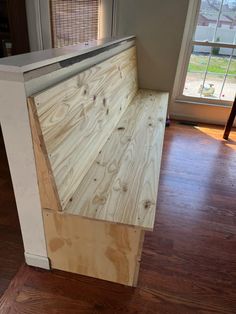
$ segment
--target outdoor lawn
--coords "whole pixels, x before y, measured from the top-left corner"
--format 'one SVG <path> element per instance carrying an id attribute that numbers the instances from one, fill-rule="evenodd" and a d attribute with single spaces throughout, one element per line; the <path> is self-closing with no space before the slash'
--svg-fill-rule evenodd
<path id="1" fill-rule="evenodd" d="M 225 74 L 226 71 L 228 66 L 229 61 L 229 57 L 225 56 L 212 56 L 210 62 L 208 69 L 208 73 L 209 72 L 217 74 Z M 205 72 L 209 58 L 209 55 L 193 54 L 192 53 L 188 69 L 188 72 Z M 236 58 L 234 57 L 231 62 L 228 74 L 235 75 L 236 75 Z"/>
<path id="2" fill-rule="evenodd" d="M 209 55 L 199 54 L 192 54 L 191 56 L 184 88 L 184 95 L 188 96 L 199 97 L 199 96 L 204 97 L 201 93 L 201 87 L 205 79 L 206 86 L 212 85 L 212 95 L 206 96 L 208 98 L 212 98 L 226 100 L 231 101 L 235 98 L 236 84 L 236 58 L 234 57 L 231 61 L 230 67 L 228 72 L 229 76 L 228 75 L 225 81 L 225 75 L 227 71 L 229 61 L 229 57 L 225 56 L 212 56 L 210 62 L 208 69 L 207 75 L 205 77 L 205 73 L 209 58 Z"/>

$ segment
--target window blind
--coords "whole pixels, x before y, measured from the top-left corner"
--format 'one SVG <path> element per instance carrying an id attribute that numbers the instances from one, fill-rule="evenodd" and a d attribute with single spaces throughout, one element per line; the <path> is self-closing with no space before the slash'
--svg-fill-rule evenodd
<path id="1" fill-rule="evenodd" d="M 61 47 L 85 42 L 97 39 L 98 35 L 98 26 L 99 0 L 50 0 L 51 8 L 51 17 L 52 35 L 53 47 Z"/>

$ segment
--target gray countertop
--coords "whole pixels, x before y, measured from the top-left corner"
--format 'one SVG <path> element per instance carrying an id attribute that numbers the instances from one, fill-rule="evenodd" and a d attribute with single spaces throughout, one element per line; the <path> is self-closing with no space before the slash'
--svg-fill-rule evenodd
<path id="1" fill-rule="evenodd" d="M 77 57 L 90 52 L 98 50 L 98 49 L 108 47 L 121 42 L 126 41 L 130 39 L 135 38 L 134 36 L 126 36 L 128 37 L 116 38 L 111 38 L 95 40 L 90 42 L 76 45 L 59 48 L 55 48 L 51 49 L 38 51 L 4 58 L 0 58 L 0 71 L 9 72 L 25 72 L 33 70 L 37 68 L 46 66 L 53 63 L 60 62 L 69 58 Z"/>

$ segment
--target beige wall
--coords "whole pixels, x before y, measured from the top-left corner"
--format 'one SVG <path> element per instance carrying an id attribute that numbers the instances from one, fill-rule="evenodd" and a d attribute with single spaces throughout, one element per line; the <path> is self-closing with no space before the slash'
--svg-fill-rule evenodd
<path id="1" fill-rule="evenodd" d="M 172 91 L 182 39 L 189 0 L 118 0 L 117 11 L 117 35 L 120 36 L 133 34 L 137 36 L 138 60 L 140 87 L 166 91 Z"/>

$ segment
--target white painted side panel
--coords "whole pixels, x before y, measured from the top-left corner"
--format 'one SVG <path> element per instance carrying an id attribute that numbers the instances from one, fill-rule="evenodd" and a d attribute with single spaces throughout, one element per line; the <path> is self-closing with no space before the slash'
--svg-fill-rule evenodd
<path id="1" fill-rule="evenodd" d="M 28 109 L 27 111 L 24 83 L 20 81 L 12 82 L 14 81 L 0 80 L 0 121 L 4 138 L 13 184 L 22 234 L 24 244 L 25 252 L 47 258 L 47 254 L 45 240 L 42 215 L 37 181 L 35 163 L 30 128 L 28 118 Z"/>

